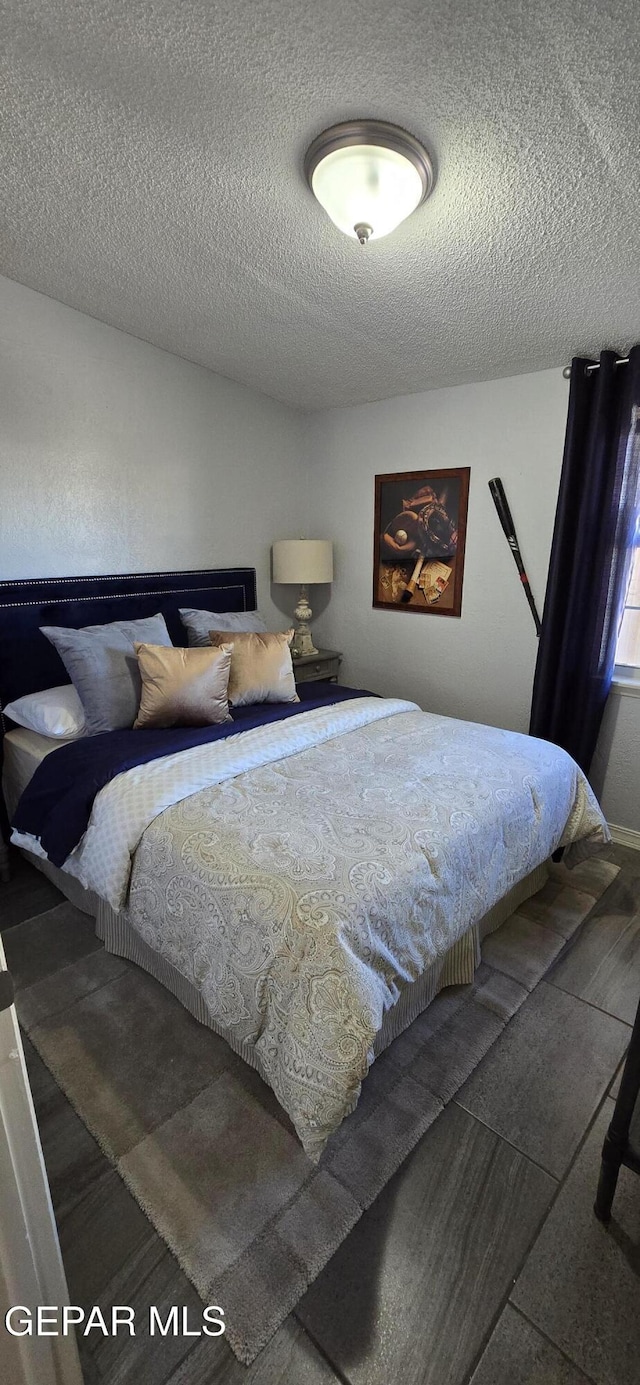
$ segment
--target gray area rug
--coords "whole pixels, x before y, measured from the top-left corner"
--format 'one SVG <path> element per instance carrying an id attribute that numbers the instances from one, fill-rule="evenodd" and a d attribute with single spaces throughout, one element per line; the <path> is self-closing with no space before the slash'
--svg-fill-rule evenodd
<path id="1" fill-rule="evenodd" d="M 358 1108 L 333 1135 L 318 1167 L 308 1161 L 284 1112 L 262 1080 L 217 1035 L 200 1025 L 163 987 L 135 965 L 105 952 L 92 933 L 92 922 L 66 901 L 34 921 L 45 957 L 48 937 L 61 961 L 58 970 L 17 991 L 20 1022 L 71 1102 L 206 1302 L 224 1307 L 228 1341 L 240 1360 L 249 1364 L 277 1329 L 357 1221 L 480 1061 L 618 873 L 617 865 L 593 859 L 573 869 L 553 866 L 549 882 L 483 943 L 483 960 L 472 985 L 446 988 L 375 1063 L 365 1083 Z M 78 956 L 83 938 L 92 949 Z"/>

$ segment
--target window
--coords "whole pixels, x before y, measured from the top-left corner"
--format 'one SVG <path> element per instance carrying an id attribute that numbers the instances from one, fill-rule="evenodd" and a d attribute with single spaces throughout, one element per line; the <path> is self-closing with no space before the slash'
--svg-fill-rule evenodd
<path id="1" fill-rule="evenodd" d="M 637 517 L 630 576 L 616 650 L 616 672 L 623 677 L 640 678 L 640 512 Z"/>

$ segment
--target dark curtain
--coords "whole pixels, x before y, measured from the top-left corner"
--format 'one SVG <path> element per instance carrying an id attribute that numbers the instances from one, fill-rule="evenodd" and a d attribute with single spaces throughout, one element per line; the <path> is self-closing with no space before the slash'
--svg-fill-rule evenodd
<path id="1" fill-rule="evenodd" d="M 600 357 L 600 369 L 587 374 L 588 361 L 576 357 L 572 363 L 567 428 L 540 641 L 534 681 L 530 733 L 561 745 L 588 774 L 613 673 L 616 643 L 628 578 L 637 504 L 640 443 L 640 344 L 631 351 L 628 365 L 616 366 L 616 354 L 606 350 Z"/>

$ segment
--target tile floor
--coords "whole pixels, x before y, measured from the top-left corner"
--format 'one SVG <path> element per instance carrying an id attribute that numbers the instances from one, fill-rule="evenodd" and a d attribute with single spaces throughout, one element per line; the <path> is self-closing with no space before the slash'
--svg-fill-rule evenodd
<path id="1" fill-rule="evenodd" d="M 640 1179 L 622 1170 L 611 1229 L 605 1230 L 592 1215 L 602 1140 L 613 1105 L 611 1095 L 640 992 L 640 854 L 614 845 L 606 853 L 621 865 L 620 875 L 596 906 L 568 954 L 536 989 L 465 1086 L 403 1165 L 251 1368 L 241 1367 L 222 1340 L 135 1336 L 80 1342 L 85 1385 L 351 1385 L 618 1385 L 637 1385 L 640 1380 Z M 27 1040 L 25 1046 L 72 1303 L 131 1304 L 144 1319 L 149 1305 L 185 1304 L 199 1320 L 200 1301 L 174 1259 L 94 1142 Z M 19 924 L 57 905 L 61 896 L 39 873 L 15 856 L 12 882 L 0 887 L 0 917 L 10 967 L 22 977 L 46 976 L 47 964 L 37 946 L 38 924 L 22 931 Z M 73 955 L 78 939 L 60 939 Z"/>

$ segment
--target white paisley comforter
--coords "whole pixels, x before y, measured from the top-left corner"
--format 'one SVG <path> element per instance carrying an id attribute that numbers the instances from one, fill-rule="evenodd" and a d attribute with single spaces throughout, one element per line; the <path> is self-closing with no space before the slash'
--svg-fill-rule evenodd
<path id="1" fill-rule="evenodd" d="M 424 713 L 408 702 L 363 698 L 308 713 L 127 772 L 100 791 L 85 840 L 66 866 L 118 908 L 125 899 L 133 855 L 127 914 L 134 929 L 199 991 L 216 1028 L 252 1061 L 273 1088 L 310 1156 L 317 1159 L 327 1138 L 356 1103 L 385 1014 L 403 992 L 513 886 L 563 844 L 570 864 L 609 840 L 605 822 L 586 779 L 567 754 L 549 743 L 506 731 Z"/>

